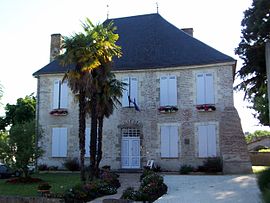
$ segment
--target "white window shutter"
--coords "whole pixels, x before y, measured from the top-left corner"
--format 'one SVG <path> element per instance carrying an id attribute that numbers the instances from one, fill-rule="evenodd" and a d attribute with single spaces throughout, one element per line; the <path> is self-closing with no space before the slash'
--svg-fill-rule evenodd
<path id="1" fill-rule="evenodd" d="M 59 157 L 67 157 L 67 128 L 60 128 L 59 144 Z"/>
<path id="2" fill-rule="evenodd" d="M 160 106 L 164 106 L 168 105 L 168 80 L 166 76 L 162 76 L 161 78 L 160 76 Z"/>
<path id="3" fill-rule="evenodd" d="M 199 146 L 198 145 L 199 151 L 199 157 L 208 157 L 207 150 L 207 126 L 201 125 L 202 126 L 198 126 L 198 144 Z"/>
<path id="4" fill-rule="evenodd" d="M 65 82 L 61 83 L 61 88 L 60 103 L 60 108 L 67 108 L 68 102 L 68 90 L 67 81 L 63 81 Z"/>
<path id="5" fill-rule="evenodd" d="M 59 100 L 60 86 L 60 82 L 61 81 L 58 80 L 54 81 L 53 92 L 53 109 L 58 109 L 59 107 Z"/>
<path id="6" fill-rule="evenodd" d="M 59 142 L 60 128 L 52 128 L 52 157 L 58 157 L 59 155 L 59 144 L 60 144 Z"/>
<path id="7" fill-rule="evenodd" d="M 125 78 L 124 79 L 123 77 L 122 82 L 126 84 L 124 87 L 122 99 L 122 107 L 126 107 L 129 106 L 129 101 L 128 99 L 130 86 L 129 88 L 129 78 L 127 77 Z"/>
<path id="8" fill-rule="evenodd" d="M 169 136 L 170 131 L 168 126 L 161 126 L 160 130 L 161 132 L 161 157 L 167 158 L 165 157 L 170 157 L 170 149 L 169 151 L 170 147 Z"/>
<path id="9" fill-rule="evenodd" d="M 207 132 L 207 142 L 208 156 L 211 157 L 216 157 L 217 153 L 216 148 L 217 148 L 216 141 L 216 130 L 215 125 L 208 125 Z"/>
<path id="10" fill-rule="evenodd" d="M 169 76 L 168 79 L 168 105 L 175 106 L 177 106 L 177 81 L 176 76 Z"/>
<path id="11" fill-rule="evenodd" d="M 213 75 L 212 73 L 209 73 L 205 74 L 205 103 L 208 104 L 214 104 L 214 86 Z"/>
<path id="12" fill-rule="evenodd" d="M 85 131 L 85 157 L 90 157 L 90 131 L 91 133 L 90 128 L 86 128 Z"/>
<path id="13" fill-rule="evenodd" d="M 130 98 L 132 102 L 134 102 L 134 98 L 138 106 L 138 82 L 137 78 L 133 77 L 131 78 L 130 79 L 130 87 L 131 85 L 130 90 Z M 135 105 L 131 103 L 130 105 L 133 106 Z"/>
<path id="14" fill-rule="evenodd" d="M 174 158 L 177 157 L 178 157 L 178 130 L 177 126 L 170 126 L 169 140 L 170 144 L 169 143 L 170 151 L 170 157 Z"/>
<path id="15" fill-rule="evenodd" d="M 197 86 L 196 90 L 197 94 L 196 96 L 197 100 L 197 104 L 199 105 L 201 104 L 205 104 L 205 90 L 204 85 L 205 87 L 204 78 L 204 74 L 197 74 L 196 77 L 196 86 Z"/>

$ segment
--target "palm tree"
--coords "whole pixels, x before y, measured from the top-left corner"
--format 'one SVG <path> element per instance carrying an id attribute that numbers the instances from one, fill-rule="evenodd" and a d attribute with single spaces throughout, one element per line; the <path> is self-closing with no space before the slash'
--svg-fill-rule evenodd
<path id="1" fill-rule="evenodd" d="M 65 53 L 59 56 L 61 64 L 65 66 L 73 65 L 74 67 L 66 72 L 63 80 L 66 79 L 71 90 L 78 97 L 79 107 L 79 146 L 80 150 L 81 178 L 82 182 L 86 180 L 85 175 L 84 163 L 85 151 L 85 141 L 86 105 L 86 99 L 96 94 L 95 81 L 92 76 L 95 75 L 95 69 L 101 68 L 101 64 L 111 63 L 113 56 L 121 56 L 120 47 L 115 44 L 118 38 L 118 35 L 114 33 L 115 28 L 111 22 L 105 26 L 103 24 L 94 26 L 88 18 L 86 22 L 82 24 L 84 31 L 83 33 L 77 33 L 70 37 L 64 37 L 62 48 L 65 50 Z M 91 127 L 91 147 L 94 146 L 92 142 L 96 141 L 96 133 Z M 96 159 L 91 155 L 90 160 L 92 165 Z M 93 120 L 91 125 L 94 129 L 95 120 Z M 92 108 L 92 111 L 95 115 L 95 109 Z M 95 149 L 91 148 L 91 152 Z"/>
<path id="2" fill-rule="evenodd" d="M 92 137 L 96 135 L 91 134 L 91 143 L 95 145 L 90 147 L 93 160 L 94 158 L 95 163 L 92 167 L 92 171 L 91 175 L 97 177 L 98 175 L 99 164 L 102 158 L 102 147 L 103 127 L 103 123 L 104 117 L 108 117 L 112 115 L 113 111 L 117 104 L 121 104 L 118 98 L 122 97 L 122 94 L 124 83 L 116 79 L 115 80 L 115 76 L 111 71 L 111 64 L 109 63 L 97 69 L 92 72 L 92 80 L 94 84 L 95 88 L 95 94 L 88 100 L 87 104 L 89 112 L 91 116 L 91 129 L 92 127 L 96 133 L 97 131 L 97 137 Z M 96 139 L 93 141 L 92 143 L 92 139 Z"/>
<path id="3" fill-rule="evenodd" d="M 122 97 L 122 94 L 124 83 L 116 79 L 114 74 L 110 72 L 107 72 L 107 78 L 101 82 L 104 83 L 100 85 L 100 91 L 97 98 L 97 108 L 98 132 L 98 147 L 97 151 L 96 170 L 99 168 L 99 165 L 102 158 L 102 145 L 103 129 L 103 125 L 104 117 L 108 118 L 109 116 L 113 114 L 114 108 L 116 108 L 117 104 L 121 104 L 119 100 L 120 97 Z"/>

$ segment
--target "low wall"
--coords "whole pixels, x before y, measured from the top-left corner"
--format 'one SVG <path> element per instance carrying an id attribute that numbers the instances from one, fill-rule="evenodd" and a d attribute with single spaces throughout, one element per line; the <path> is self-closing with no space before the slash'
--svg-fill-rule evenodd
<path id="1" fill-rule="evenodd" d="M 0 196 L 0 202 L 3 203 L 63 203 L 64 201 L 60 199 L 47 198 L 41 197 L 22 197 L 6 196 Z"/>
<path id="2" fill-rule="evenodd" d="M 251 162 L 253 166 L 270 166 L 270 152 L 250 152 L 250 156 Z"/>

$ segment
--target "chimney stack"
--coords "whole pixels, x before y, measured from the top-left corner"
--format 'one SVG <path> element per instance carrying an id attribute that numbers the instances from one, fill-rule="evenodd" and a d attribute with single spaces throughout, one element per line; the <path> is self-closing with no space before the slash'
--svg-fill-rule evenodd
<path id="1" fill-rule="evenodd" d="M 62 38 L 61 34 L 52 34 L 51 37 L 50 55 L 50 62 L 52 62 L 60 53 L 62 42 Z"/>
<path id="2" fill-rule="evenodd" d="M 194 32 L 193 28 L 185 28 L 181 29 L 183 31 L 187 34 L 193 37 L 193 32 Z"/>

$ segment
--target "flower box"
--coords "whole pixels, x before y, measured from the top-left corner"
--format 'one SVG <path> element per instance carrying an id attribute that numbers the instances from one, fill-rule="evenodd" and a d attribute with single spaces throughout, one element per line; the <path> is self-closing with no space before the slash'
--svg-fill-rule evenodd
<path id="1" fill-rule="evenodd" d="M 178 111 L 178 108 L 175 106 L 162 106 L 158 108 L 159 112 L 162 113 L 173 113 Z"/>
<path id="2" fill-rule="evenodd" d="M 66 116 L 68 113 L 67 109 L 53 109 L 50 113 L 51 115 L 56 116 Z"/>
<path id="3" fill-rule="evenodd" d="M 215 111 L 216 109 L 216 107 L 214 105 L 210 104 L 204 104 L 200 105 L 196 105 L 196 109 L 199 111 L 208 112 Z"/>

